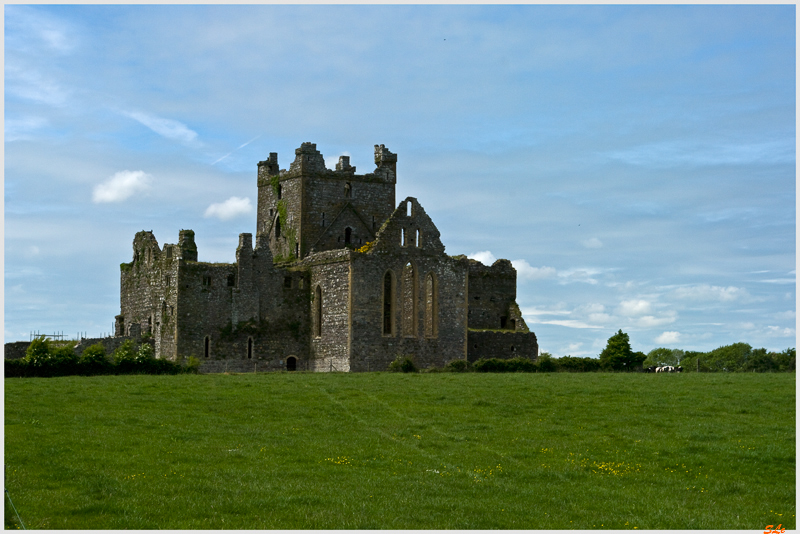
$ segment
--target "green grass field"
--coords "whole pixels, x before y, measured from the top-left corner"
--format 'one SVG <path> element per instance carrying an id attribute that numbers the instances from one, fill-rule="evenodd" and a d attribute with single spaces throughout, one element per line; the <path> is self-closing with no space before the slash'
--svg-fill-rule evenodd
<path id="1" fill-rule="evenodd" d="M 53 529 L 276 529 L 570 529 L 763 529 L 769 524 L 795 529 L 795 374 L 612 374 L 522 373 L 340 374 L 272 373 L 253 375 L 108 376 L 5 380 L 5 484 L 26 527 Z M 6 500 L 6 528 L 17 528 Z"/>

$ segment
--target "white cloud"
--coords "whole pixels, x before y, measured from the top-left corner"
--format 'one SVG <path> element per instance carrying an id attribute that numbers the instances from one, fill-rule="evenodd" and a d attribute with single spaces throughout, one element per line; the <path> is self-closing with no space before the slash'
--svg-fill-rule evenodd
<path id="1" fill-rule="evenodd" d="M 649 315 L 640 317 L 633 322 L 637 327 L 644 328 L 650 328 L 670 324 L 676 321 L 678 315 L 674 312 L 669 312 L 664 315 L 659 317 Z"/>
<path id="2" fill-rule="evenodd" d="M 630 317 L 643 315 L 650 312 L 651 308 L 650 302 L 643 300 L 634 300 L 621 301 L 618 312 L 619 313 L 624 316 Z"/>
<path id="3" fill-rule="evenodd" d="M 139 112 L 123 112 L 123 114 L 139 122 L 165 138 L 171 139 L 186 144 L 194 143 L 197 137 L 197 133 L 193 131 L 183 124 L 177 121 L 171 119 L 167 119 Z"/>
<path id="4" fill-rule="evenodd" d="M 532 266 L 524 259 L 519 259 L 517 260 L 511 260 L 512 265 L 517 270 L 518 279 L 529 280 L 548 278 L 556 276 L 556 269 L 549 267 L 545 267 L 545 266 L 537 268 Z"/>
<path id="5" fill-rule="evenodd" d="M 479 252 L 473 253 L 467 256 L 468 258 L 476 260 L 486 265 L 492 265 L 496 261 L 496 257 L 489 251 L 483 251 Z"/>
<path id="6" fill-rule="evenodd" d="M 146 192 L 151 188 L 152 176 L 142 171 L 132 171 L 124 170 L 116 173 L 107 181 L 96 186 L 93 192 L 93 203 L 122 202 L 137 193 L 142 193 Z"/>
<path id="7" fill-rule="evenodd" d="M 748 292 L 743 288 L 739 288 L 731 286 L 726 287 L 707 285 L 709 284 L 701 284 L 699 285 L 680 287 L 673 291 L 673 295 L 677 298 L 686 300 L 703 301 L 711 301 L 729 302 L 742 299 L 749 297 Z"/>
<path id="8" fill-rule="evenodd" d="M 588 283 L 593 285 L 599 283 L 593 276 L 600 273 L 600 270 L 591 268 L 577 268 L 558 272 L 558 277 L 561 279 L 559 283 L 580 282 Z"/>
<path id="9" fill-rule="evenodd" d="M 666 331 L 661 334 L 654 339 L 655 343 L 664 345 L 673 344 L 679 342 L 681 337 L 680 333 L 676 331 Z"/>
<path id="10" fill-rule="evenodd" d="M 581 242 L 584 247 L 593 249 L 602 248 L 603 244 L 598 238 L 594 237 L 589 239 L 588 239 Z"/>
<path id="11" fill-rule="evenodd" d="M 786 328 L 775 326 L 766 326 L 766 335 L 772 337 L 794 337 L 795 333 L 796 332 L 794 328 Z"/>
<path id="12" fill-rule="evenodd" d="M 611 315 L 604 313 L 592 313 L 587 316 L 589 321 L 593 323 L 601 323 L 605 324 L 610 322 L 610 321 L 615 318 Z"/>
<path id="13" fill-rule="evenodd" d="M 229 220 L 239 216 L 247 214 L 252 211 L 252 206 L 249 198 L 232 197 L 221 203 L 212 204 L 206 209 L 204 217 L 216 217 L 222 220 Z"/>

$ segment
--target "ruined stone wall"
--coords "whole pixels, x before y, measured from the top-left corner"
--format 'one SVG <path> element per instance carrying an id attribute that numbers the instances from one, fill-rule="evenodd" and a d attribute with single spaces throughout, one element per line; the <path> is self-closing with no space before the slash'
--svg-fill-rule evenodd
<path id="1" fill-rule="evenodd" d="M 230 359 L 224 360 L 208 360 L 202 361 L 199 370 L 200 373 L 257 373 L 281 371 L 287 371 L 287 361 L 285 358 L 281 360 L 234 360 Z M 298 360 L 295 371 L 308 371 L 308 360 Z"/>
<path id="2" fill-rule="evenodd" d="M 180 245 L 165 244 L 163 251 L 159 247 L 156 239 L 152 232 L 141 231 L 136 234 L 133 243 L 133 261 L 121 264 L 121 313 L 117 320 L 119 335 L 128 336 L 150 333 L 155 341 L 155 352 L 157 357 L 175 358 L 175 314 L 177 302 L 177 287 L 178 269 L 183 253 Z M 180 236 L 189 256 L 196 253 L 192 231 L 182 231 Z"/>
<path id="3" fill-rule="evenodd" d="M 311 328 L 310 345 L 310 368 L 315 371 L 340 371 L 345 372 L 350 370 L 350 299 L 351 285 L 350 262 L 351 251 L 346 249 L 320 253 L 311 257 L 304 263 L 310 273 Z"/>
<path id="4" fill-rule="evenodd" d="M 419 367 L 441 367 L 450 360 L 465 359 L 466 325 L 466 261 L 455 260 L 447 256 L 430 256 L 411 253 L 401 255 L 354 253 L 353 264 L 353 278 L 358 280 L 353 289 L 351 360 L 351 371 L 386 370 L 391 361 L 401 355 L 411 355 Z M 387 274 L 390 280 L 391 328 L 387 331 L 385 327 Z"/>
<path id="5" fill-rule="evenodd" d="M 29 341 L 22 341 L 18 342 L 12 342 L 4 344 L 4 359 L 20 359 L 25 357 L 27 349 L 31 342 Z"/>
<path id="6" fill-rule="evenodd" d="M 230 348 L 222 343 L 221 332 L 230 323 L 232 307 L 232 293 L 235 286 L 236 269 L 234 264 L 216 264 L 201 262 L 182 262 L 178 279 L 179 287 L 177 305 L 177 335 L 178 357 L 194 356 L 200 359 L 208 357 L 231 357 Z M 206 347 L 206 337 L 209 341 Z"/>
<path id="7" fill-rule="evenodd" d="M 518 357 L 524 357 L 536 360 L 538 356 L 538 346 L 537 339 L 534 333 L 530 332 L 498 331 L 487 331 L 469 330 L 468 335 L 469 350 L 468 359 L 471 363 L 482 358 L 493 358 L 508 359 Z"/>
<path id="8" fill-rule="evenodd" d="M 469 261 L 469 327 L 475 329 L 490 329 L 527 330 L 516 305 L 516 271 L 508 260 L 499 259 L 491 267 L 474 260 Z"/>

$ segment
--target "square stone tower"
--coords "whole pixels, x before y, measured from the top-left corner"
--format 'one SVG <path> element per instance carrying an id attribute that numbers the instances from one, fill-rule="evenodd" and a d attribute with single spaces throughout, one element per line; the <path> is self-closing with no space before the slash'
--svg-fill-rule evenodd
<path id="1" fill-rule="evenodd" d="M 306 142 L 294 151 L 296 156 L 288 171 L 279 167 L 276 153 L 270 153 L 269 159 L 258 163 L 258 190 L 257 235 L 268 236 L 271 250 L 276 261 L 304 258 L 312 253 L 345 248 L 356 249 L 372 241 L 383 223 L 395 210 L 396 156 L 382 145 L 375 145 L 375 170 L 370 174 L 358 175 L 355 167 L 350 165 L 349 156 L 341 156 L 335 170 L 326 169 L 324 158 L 313 143 Z"/>

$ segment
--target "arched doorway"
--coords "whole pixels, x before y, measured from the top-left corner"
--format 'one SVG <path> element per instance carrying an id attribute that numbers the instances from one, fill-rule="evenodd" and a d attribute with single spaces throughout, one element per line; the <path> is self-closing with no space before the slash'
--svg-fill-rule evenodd
<path id="1" fill-rule="evenodd" d="M 297 359 L 293 356 L 289 356 L 286 361 L 287 371 L 295 371 L 297 367 Z"/>

